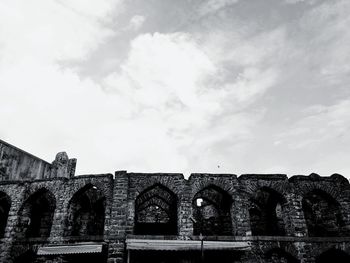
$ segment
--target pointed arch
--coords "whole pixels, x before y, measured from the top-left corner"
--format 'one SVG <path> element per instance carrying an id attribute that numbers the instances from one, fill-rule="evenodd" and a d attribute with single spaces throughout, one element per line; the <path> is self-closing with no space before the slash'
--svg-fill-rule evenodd
<path id="1" fill-rule="evenodd" d="M 31 249 L 29 249 L 29 250 L 21 254 L 14 259 L 13 263 L 34 263 L 36 258 L 36 253 Z"/>
<path id="2" fill-rule="evenodd" d="M 256 191 L 254 195 L 250 199 L 250 205 L 249 210 L 250 220 L 252 235 L 261 235 L 272 236 L 274 235 L 281 236 L 285 235 L 285 214 L 286 200 L 281 194 L 274 190 L 270 188 L 266 187 L 262 187 Z"/>
<path id="3" fill-rule="evenodd" d="M 316 263 L 326 263 L 333 262 L 342 263 L 346 263 L 350 262 L 350 255 L 343 251 L 339 249 L 332 248 L 324 252 L 316 258 Z"/>
<path id="4" fill-rule="evenodd" d="M 65 236 L 83 237 L 90 236 L 103 236 L 104 231 L 105 215 L 106 198 L 103 193 L 95 185 L 91 184 L 87 184 L 76 192 L 73 196 L 69 202 L 68 207 L 68 216 L 66 221 L 65 232 Z"/>
<path id="5" fill-rule="evenodd" d="M 177 235 L 177 196 L 168 188 L 161 184 L 157 183 L 147 188 L 138 195 L 135 201 L 135 227 L 134 232 L 135 234 L 154 235 Z"/>
<path id="6" fill-rule="evenodd" d="M 11 205 L 11 200 L 9 196 L 5 193 L 0 191 L 0 238 L 2 238 L 4 236 L 5 230 L 7 224 L 9 212 Z"/>
<path id="7" fill-rule="evenodd" d="M 327 193 L 323 191 L 318 189 L 314 189 L 308 193 L 303 197 L 302 203 L 302 207 L 307 226 L 309 236 L 341 236 L 342 228 L 344 224 L 341 213 L 341 209 L 340 205 L 332 196 Z"/>
<path id="8" fill-rule="evenodd" d="M 225 191 L 221 188 L 215 185 L 210 185 L 197 192 L 195 195 L 192 202 L 193 207 L 194 229 L 194 235 L 198 235 L 201 233 L 205 235 L 232 235 L 231 207 L 232 201 L 232 197 Z"/>
<path id="9" fill-rule="evenodd" d="M 28 197 L 22 206 L 19 212 L 19 220 L 20 224 L 19 226 L 24 231 L 20 231 L 25 235 L 26 238 L 30 238 L 37 237 L 46 238 L 50 236 L 54 213 L 56 206 L 56 200 L 54 195 L 48 189 L 44 188 L 40 188 L 35 192 Z"/>

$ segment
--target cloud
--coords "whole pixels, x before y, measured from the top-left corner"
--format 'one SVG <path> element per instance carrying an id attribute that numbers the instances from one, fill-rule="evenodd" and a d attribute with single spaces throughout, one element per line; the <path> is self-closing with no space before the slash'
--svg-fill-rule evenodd
<path id="1" fill-rule="evenodd" d="M 121 4 L 121 1 L 103 0 L 87 5 L 80 1 L 69 1 L 37 0 L 29 2 L 27 1 L 13 0 L 15 1 L 2 1 L 0 4 L 0 34 L 3 36 L 0 41 L 1 51 L 1 60 L 5 63 L 17 62 L 22 59 L 28 59 L 41 60 L 49 62 L 59 60 L 84 59 L 94 50 L 109 37 L 113 34 L 112 30 L 104 26 L 108 19 L 108 15 L 116 6 Z"/>
<path id="2" fill-rule="evenodd" d="M 13 1 L 0 2 L 0 89 L 3 100 L 0 106 L 0 118 L 2 122 L 0 137 L 51 161 L 56 152 L 66 150 L 72 156 L 78 157 L 78 173 L 111 172 L 117 169 L 126 169 L 134 171 L 201 172 L 254 172 L 283 170 L 292 173 L 296 171 L 345 172 L 350 142 L 346 135 L 349 129 L 348 112 L 350 94 L 346 85 L 349 81 L 349 1 L 334 1 L 293 7 L 293 11 L 286 5 L 260 5 L 257 16 L 250 3 L 241 1 L 237 8 L 226 8 L 238 1 L 205 1 L 188 7 L 189 11 L 179 14 L 173 11 L 170 18 L 188 19 L 192 24 L 176 30 L 166 22 L 169 16 L 163 13 L 164 3 L 154 1 L 149 9 L 139 2 L 103 0 L 87 4 L 83 1 Z M 183 9 L 180 2 L 173 2 L 174 10 Z M 225 10 L 217 16 L 209 15 Z M 283 16 L 287 8 L 288 18 Z"/>
<path id="3" fill-rule="evenodd" d="M 136 15 L 131 18 L 129 28 L 135 31 L 136 31 L 140 29 L 144 23 L 146 19 L 144 16 L 138 15 Z"/>
<path id="4" fill-rule="evenodd" d="M 114 33 L 108 26 L 114 8 L 119 9 L 123 1 L 104 0 L 87 4 L 80 1 L 27 1 L 12 0 L 0 2 L 0 71 L 0 86 L 1 96 L 5 100 L 0 106 L 0 117 L 5 128 L 1 132 L 1 137 L 6 140 L 12 141 L 31 152 L 50 160 L 55 152 L 59 151 L 56 142 L 62 143 L 62 147 L 72 142 L 72 148 L 76 145 L 73 141 L 80 141 L 78 134 L 81 134 L 81 129 L 87 129 L 92 126 L 89 117 L 97 122 L 102 117 L 98 116 L 102 108 L 106 110 L 114 99 L 107 97 L 99 86 L 89 79 L 81 79 L 75 68 L 61 66 L 61 61 L 84 60 Z M 123 103 L 119 102 L 114 108 L 119 112 L 123 112 Z"/>
<path id="5" fill-rule="evenodd" d="M 350 106 L 350 100 L 343 100 L 331 106 L 317 105 L 313 105 L 303 110 L 303 111 L 306 116 L 297 121 L 292 129 L 281 136 L 284 137 L 288 140 L 290 140 L 289 147 L 296 149 L 305 149 L 311 147 L 318 147 L 322 144 L 334 140 L 336 141 L 346 139 L 346 135 L 350 129 L 350 111 L 348 110 Z"/>
<path id="6" fill-rule="evenodd" d="M 238 2 L 238 0 L 207 0 L 209 1 L 204 1 L 202 5 L 199 7 L 199 11 L 198 12 L 200 16 L 205 16 L 216 12 L 224 8 L 234 4 Z"/>
<path id="7" fill-rule="evenodd" d="M 121 71 L 113 73 L 106 78 L 106 83 L 113 89 L 131 99 L 136 101 L 142 105 L 150 107 L 161 108 L 165 106 L 169 103 L 178 103 L 190 108 L 200 106 L 199 95 L 200 89 L 204 86 L 200 84 L 208 77 L 215 73 L 215 66 L 189 35 L 181 33 L 165 34 L 156 33 L 154 34 L 143 34 L 134 39 L 131 44 L 131 48 L 126 62 L 121 65 Z"/>
<path id="8" fill-rule="evenodd" d="M 300 3 L 305 2 L 309 4 L 313 4 L 317 2 L 319 0 L 285 0 L 285 3 L 290 4 L 296 4 Z"/>
<path id="9" fill-rule="evenodd" d="M 350 114 L 349 110 L 350 104 L 350 100 L 346 99 L 329 106 L 321 105 L 313 105 L 302 110 L 303 116 L 293 124 L 294 125 L 278 135 L 278 147 L 284 148 L 286 156 L 294 156 L 292 161 L 299 164 L 298 170 L 312 171 L 317 171 L 324 174 L 338 172 L 347 176 L 350 171 L 346 164 L 345 159 L 349 158 L 348 148 L 350 141 L 347 135 L 350 129 Z"/>
<path id="10" fill-rule="evenodd" d="M 238 155 L 252 139 L 252 129 L 261 119 L 264 114 L 263 110 L 239 113 L 240 109 L 247 107 L 276 83 L 277 71 L 273 68 L 260 68 L 260 62 L 244 64 L 241 73 L 229 81 L 225 80 L 224 64 L 225 60 L 210 53 L 205 42 L 201 45 L 194 37 L 189 34 L 178 32 L 169 34 L 156 33 L 152 34 L 143 34 L 135 38 L 131 43 L 131 47 L 127 59 L 121 64 L 120 69 L 110 74 L 104 81 L 108 91 L 123 98 L 123 101 L 128 101 L 134 110 L 134 117 L 133 122 L 139 123 L 139 129 L 148 123 L 152 124 L 157 131 L 157 136 L 144 134 L 145 141 L 153 140 L 152 148 L 157 147 L 159 139 L 164 139 L 161 148 L 166 145 L 172 149 L 170 160 L 181 165 L 176 167 L 182 171 L 189 172 L 197 167 L 210 170 L 216 169 L 219 161 L 227 172 L 233 165 L 225 165 L 231 157 L 242 158 Z M 161 162 L 153 161 L 151 166 L 158 167 L 159 163 L 167 164 L 169 170 L 172 166 L 167 159 Z"/>

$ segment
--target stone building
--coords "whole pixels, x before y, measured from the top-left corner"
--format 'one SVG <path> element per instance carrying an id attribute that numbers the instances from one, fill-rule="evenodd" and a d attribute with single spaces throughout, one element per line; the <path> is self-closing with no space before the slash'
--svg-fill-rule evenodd
<path id="1" fill-rule="evenodd" d="M 48 163 L 5 142 L 0 141 L 0 262 L 18 263 L 25 262 L 157 262 L 256 262 L 281 262 L 285 263 L 304 262 L 350 262 L 350 186 L 348 180 L 337 173 L 324 178 L 314 173 L 308 176 L 296 175 L 289 178 L 282 174 L 247 174 L 238 176 L 233 174 L 193 174 L 186 180 L 182 174 L 149 174 L 118 171 L 114 174 L 75 175 L 76 159 L 69 159 L 66 153 L 58 153 L 54 162 Z"/>

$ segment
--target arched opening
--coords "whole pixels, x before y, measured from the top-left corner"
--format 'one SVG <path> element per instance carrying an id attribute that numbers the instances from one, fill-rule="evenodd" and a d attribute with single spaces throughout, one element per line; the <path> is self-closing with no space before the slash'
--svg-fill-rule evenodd
<path id="1" fill-rule="evenodd" d="M 266 258 L 266 262 L 271 263 L 296 263 L 300 262 L 294 257 L 293 256 L 282 249 L 279 248 L 275 248 L 270 250 L 265 254 Z"/>
<path id="2" fill-rule="evenodd" d="M 10 199 L 6 193 L 0 192 L 0 238 L 4 237 L 5 229 L 7 224 L 9 212 L 11 206 L 11 202 Z"/>
<path id="3" fill-rule="evenodd" d="M 346 263 L 350 262 L 350 255 L 343 251 L 338 249 L 329 249 L 316 258 L 316 263 L 327 263 L 331 262 L 342 263 Z"/>
<path id="4" fill-rule="evenodd" d="M 193 201 L 194 235 L 200 235 L 198 234 L 209 235 L 232 235 L 232 225 L 230 209 L 231 210 L 232 199 L 230 195 L 226 192 L 217 186 L 212 185 L 203 189 L 197 193 L 194 197 Z"/>
<path id="5" fill-rule="evenodd" d="M 342 235 L 341 231 L 343 224 L 340 207 L 339 203 L 327 193 L 323 191 L 319 190 L 313 190 L 304 197 L 302 201 L 302 206 L 308 230 L 308 236 L 316 236 L 320 237 L 325 236 L 340 236 Z"/>
<path id="6" fill-rule="evenodd" d="M 66 236 L 82 237 L 95 236 L 97 239 L 98 236 L 102 237 L 104 232 L 105 213 L 106 199 L 103 193 L 94 185 L 89 184 L 84 187 L 75 193 L 69 203 L 68 210 L 68 217 L 66 223 L 65 237 Z"/>
<path id="7" fill-rule="evenodd" d="M 135 228 L 134 230 L 135 234 L 150 235 L 177 235 L 177 198 L 174 193 L 164 186 L 159 184 L 155 184 L 138 195 L 135 202 Z"/>
<path id="8" fill-rule="evenodd" d="M 260 188 L 250 199 L 250 206 L 249 210 L 250 220 L 252 235 L 281 236 L 285 235 L 285 223 L 284 212 L 286 204 L 286 201 L 281 194 L 269 188 Z"/>
<path id="9" fill-rule="evenodd" d="M 49 237 L 52 225 L 53 218 L 56 205 L 56 201 L 54 196 L 51 192 L 46 189 L 42 188 L 30 196 L 24 203 L 21 209 L 19 214 L 20 220 L 19 219 L 20 225 L 19 225 L 22 229 L 21 233 L 24 233 L 24 237 L 29 238 L 36 238 L 38 237 L 45 238 Z"/>
<path id="10" fill-rule="evenodd" d="M 36 256 L 35 252 L 31 249 L 29 250 L 24 253 L 23 253 L 15 258 L 13 262 L 16 263 L 31 263 L 35 262 Z"/>

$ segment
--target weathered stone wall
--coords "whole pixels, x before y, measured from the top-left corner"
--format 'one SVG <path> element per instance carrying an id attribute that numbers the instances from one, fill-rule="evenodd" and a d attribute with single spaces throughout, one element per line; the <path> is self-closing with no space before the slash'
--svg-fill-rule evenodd
<path id="1" fill-rule="evenodd" d="M 74 176 L 76 164 L 76 159 L 69 159 L 66 153 L 62 152 L 57 154 L 56 159 L 51 164 L 31 154 L 24 151 L 1 140 L 0 141 L 0 180 L 32 180 L 49 178 L 62 177 L 70 177 Z"/>
<path id="2" fill-rule="evenodd" d="M 114 174 L 88 175 L 72 177 L 72 163 L 65 153 L 59 153 L 53 164 L 43 163 L 48 166 L 47 173 L 35 166 L 29 169 L 26 176 L 19 178 L 20 171 L 25 171 L 24 166 L 32 163 L 14 161 L 20 168 L 5 168 L 7 176 L 0 181 L 0 214 L 7 218 L 6 223 L 0 231 L 0 262 L 13 263 L 16 258 L 22 257 L 28 261 L 35 256 L 35 250 L 41 246 L 70 244 L 94 241 L 103 242 L 105 249 L 106 262 L 126 262 L 128 254 L 125 242 L 127 238 L 169 240 L 199 240 L 199 234 L 203 234 L 205 240 L 241 241 L 250 242 L 251 250 L 231 253 L 234 262 L 315 262 L 324 251 L 328 258 L 336 257 L 337 253 L 346 256 L 350 253 L 350 187 L 348 179 L 337 174 L 327 177 L 322 177 L 316 174 L 305 176 L 297 175 L 289 178 L 282 174 L 247 174 L 239 176 L 232 174 L 193 174 L 186 180 L 182 174 L 155 173 L 150 174 L 119 171 Z M 66 262 L 67 258 L 59 255 L 37 258 L 35 262 Z M 207 251 L 207 256 L 214 259 L 223 254 Z M 29 227 L 37 227 L 38 231 L 31 235 L 26 234 Z M 141 236 L 136 227 L 140 225 L 148 229 Z M 168 253 L 172 257 L 189 257 L 182 252 L 177 254 Z M 33 211 L 39 211 L 41 206 L 46 212 L 33 217 Z M 144 255 L 135 253 L 134 258 L 142 261 Z M 0 144 L 3 153 L 10 153 L 8 149 Z M 318 226 L 328 231 L 317 232 Z M 197 203 L 198 199 L 202 199 L 200 207 Z M 160 211 L 150 215 L 150 211 Z M 159 236 L 160 230 L 165 232 Z"/>
<path id="3" fill-rule="evenodd" d="M 81 241 L 102 240 L 109 230 L 111 214 L 110 214 L 112 202 L 113 180 L 113 176 L 109 174 L 105 175 L 87 176 L 76 177 L 69 179 L 63 178 L 31 181 L 15 182 L 0 182 L 0 192 L 6 193 L 11 198 L 11 206 L 4 236 L 0 241 L 1 253 L 0 262 L 11 262 L 10 260 L 31 249 L 31 245 L 46 243 L 61 244 L 73 241 Z M 75 193 L 87 186 L 93 186 L 100 190 L 106 198 L 105 220 L 104 233 L 102 237 L 97 236 L 75 237 L 67 237 L 63 234 L 67 226 L 69 201 L 70 202 Z M 23 236 L 25 220 L 22 217 L 21 212 L 28 199 L 36 193 L 44 189 L 53 194 L 55 201 L 55 209 L 50 233 L 48 238 L 43 237 L 33 238 L 27 238 Z"/>
<path id="4" fill-rule="evenodd" d="M 156 238 L 185 239 L 198 239 L 193 220 L 195 213 L 195 197 L 204 189 L 219 189 L 232 198 L 230 203 L 231 233 L 219 234 L 215 236 L 206 236 L 207 240 L 213 239 L 250 241 L 252 245 L 252 251 L 241 254 L 241 262 L 275 262 L 279 258 L 294 258 L 303 262 L 314 262 L 315 258 L 323 251 L 334 248 L 350 253 L 350 238 L 347 234 L 349 227 L 349 183 L 345 178 L 339 175 L 333 175 L 329 177 L 323 177 L 313 174 L 309 176 L 295 176 L 288 179 L 286 175 L 243 175 L 239 177 L 232 175 L 194 174 L 187 180 L 180 174 L 139 174 L 123 172 L 116 172 L 114 179 L 112 174 L 100 175 L 88 175 L 69 178 L 59 178 L 24 181 L 0 181 L 0 192 L 9 197 L 11 204 L 4 236 L 0 241 L 1 251 L 0 262 L 8 262 L 26 252 L 35 246 L 46 244 L 61 244 L 88 241 L 104 241 L 108 247 L 108 262 L 125 262 L 126 258 L 125 241 L 126 236 L 135 234 L 135 220 L 136 216 L 135 203 L 140 194 L 156 185 L 160 185 L 173 193 L 177 198 L 176 216 L 177 220 L 177 231 L 171 236 L 161 236 Z M 97 189 L 105 198 L 105 215 L 103 235 L 92 235 L 74 236 L 66 234 L 67 224 L 71 215 L 70 206 L 73 196 L 85 189 Z M 326 193 L 339 203 L 342 220 L 339 237 L 310 237 L 304 214 L 302 202 L 304 197 L 315 189 Z M 279 194 L 283 199 L 283 209 L 279 212 L 283 219 L 285 230 L 283 236 L 264 235 L 255 237 L 251 230 L 251 220 L 249 212 L 250 204 L 261 189 Z M 24 223 L 21 212 L 28 199 L 43 189 L 53 195 L 55 202 L 55 207 L 50 234 L 47 238 L 27 238 L 23 235 Z M 209 191 L 201 197 L 207 200 L 216 198 L 214 192 Z M 153 192 L 146 198 L 153 198 L 157 193 Z M 215 201 L 221 200 L 219 196 Z"/>

